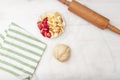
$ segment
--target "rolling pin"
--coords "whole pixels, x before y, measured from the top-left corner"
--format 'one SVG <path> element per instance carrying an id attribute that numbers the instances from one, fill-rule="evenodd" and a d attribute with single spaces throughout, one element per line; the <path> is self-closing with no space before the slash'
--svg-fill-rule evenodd
<path id="1" fill-rule="evenodd" d="M 101 15 L 94 11 L 83 5 L 75 0 L 70 1 L 72 2 L 65 0 L 59 0 L 59 1 L 68 6 L 68 10 L 76 14 L 89 22 L 97 26 L 102 29 L 106 29 L 106 28 L 110 29 L 110 30 L 115 32 L 119 34 L 120 34 L 120 30 L 114 26 L 109 23 L 110 20 L 107 18 Z"/>

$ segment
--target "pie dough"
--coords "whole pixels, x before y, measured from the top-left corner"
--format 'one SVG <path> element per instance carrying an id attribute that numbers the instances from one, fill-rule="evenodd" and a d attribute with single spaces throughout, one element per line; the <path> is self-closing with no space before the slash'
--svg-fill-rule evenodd
<path id="1" fill-rule="evenodd" d="M 63 62 L 69 59 L 70 55 L 70 47 L 64 44 L 58 44 L 58 46 L 57 44 L 53 50 L 53 54 L 54 56 L 58 61 Z"/>

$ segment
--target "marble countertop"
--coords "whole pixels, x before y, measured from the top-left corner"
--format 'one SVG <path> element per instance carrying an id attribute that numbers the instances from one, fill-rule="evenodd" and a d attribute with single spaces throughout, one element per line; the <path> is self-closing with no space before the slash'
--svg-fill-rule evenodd
<path id="1" fill-rule="evenodd" d="M 37 37 L 41 38 L 43 41 L 47 43 L 47 48 L 37 69 L 35 75 L 36 73 L 37 79 L 35 80 L 120 80 L 120 35 L 114 33 L 107 29 L 106 30 L 102 30 L 89 23 L 68 11 L 66 6 L 60 3 L 56 0 L 4 0 L 0 0 L 0 32 L 2 32 L 7 26 L 11 22 L 15 22 L 20 25 L 22 26 Z M 36 25 L 37 20 L 39 15 L 43 13 L 49 11 L 57 11 L 61 13 L 65 21 L 66 25 L 65 32 L 59 37 L 55 39 L 49 39 L 42 37 Z M 107 17 L 111 20 L 111 23 L 118 27 L 120 30 L 120 15 L 119 17 L 120 11 L 120 0 L 78 0 L 82 3 L 101 14 Z M 55 60 L 52 54 L 52 50 L 57 43 L 64 43 L 70 46 L 72 51 L 71 52 L 71 56 L 68 62 L 62 63 Z M 0 72 L 0 80 L 10 80 L 10 78 L 4 77 L 5 75 Z"/>

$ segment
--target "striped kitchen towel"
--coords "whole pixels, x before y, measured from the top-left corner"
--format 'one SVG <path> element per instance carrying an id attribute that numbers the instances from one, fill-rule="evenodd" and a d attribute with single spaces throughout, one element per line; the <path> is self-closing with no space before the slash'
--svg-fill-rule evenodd
<path id="1" fill-rule="evenodd" d="M 44 51 L 45 51 L 46 45 L 44 42 L 37 38 L 32 35 L 24 29 L 23 28 L 19 26 L 14 23 L 11 23 L 9 26 L 8 30 L 4 31 L 7 32 L 3 35 L 4 34 L 0 34 L 0 70 L 3 70 L 13 75 L 23 79 L 24 80 L 24 79 L 28 79 L 29 80 L 33 75 L 38 65 L 38 64 L 40 61 Z"/>

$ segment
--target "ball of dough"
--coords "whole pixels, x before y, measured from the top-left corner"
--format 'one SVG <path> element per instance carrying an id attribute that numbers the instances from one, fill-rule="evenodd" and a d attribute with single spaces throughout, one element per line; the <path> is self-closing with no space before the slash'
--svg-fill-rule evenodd
<path id="1" fill-rule="evenodd" d="M 58 44 L 58 46 L 57 44 L 53 50 L 53 54 L 55 58 L 61 62 L 63 62 L 69 59 L 70 55 L 70 47 L 66 46 L 68 45 L 62 44 Z"/>

